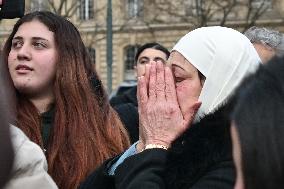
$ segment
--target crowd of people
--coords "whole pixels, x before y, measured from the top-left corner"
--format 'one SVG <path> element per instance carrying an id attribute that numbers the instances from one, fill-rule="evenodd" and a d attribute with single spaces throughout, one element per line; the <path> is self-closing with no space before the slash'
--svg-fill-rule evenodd
<path id="1" fill-rule="evenodd" d="M 279 32 L 265 28 L 252 27 L 243 34 L 233 29 L 219 26 L 202 27 L 191 31 L 178 40 L 171 51 L 156 42 L 146 43 L 139 48 L 135 57 L 137 76 L 137 86 L 124 94 L 109 101 L 99 76 L 77 29 L 70 21 L 53 13 L 44 11 L 36 11 L 25 15 L 17 21 L 3 48 L 0 70 L 1 75 L 0 110 L 0 152 L 0 188 L 11 189 L 15 188 L 110 189 L 137 189 L 141 188 L 160 189 L 166 188 L 177 189 L 267 189 L 284 187 L 284 166 L 282 127 L 284 108 L 284 80 L 283 35 Z"/>

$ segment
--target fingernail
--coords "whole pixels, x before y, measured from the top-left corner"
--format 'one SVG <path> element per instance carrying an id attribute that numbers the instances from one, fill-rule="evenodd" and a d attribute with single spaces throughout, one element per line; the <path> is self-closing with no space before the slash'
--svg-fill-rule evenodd
<path id="1" fill-rule="evenodd" d="M 141 75 L 143 76 L 139 76 L 138 79 L 139 80 L 140 80 L 145 76 Z"/>

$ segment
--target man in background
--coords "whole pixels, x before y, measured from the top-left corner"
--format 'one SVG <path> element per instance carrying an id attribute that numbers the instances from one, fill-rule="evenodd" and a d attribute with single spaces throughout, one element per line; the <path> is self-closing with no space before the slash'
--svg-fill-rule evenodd
<path id="1" fill-rule="evenodd" d="M 139 118 L 137 106 L 138 106 L 136 94 L 137 92 L 137 86 L 135 86 L 121 94 L 113 97 L 110 101 L 110 103 L 117 112 L 129 133 L 130 139 L 132 143 L 136 142 L 139 138 Z M 160 44 L 155 42 L 146 43 L 139 47 L 134 58 L 135 62 L 135 69 L 138 77 L 145 74 L 145 69 L 146 64 L 150 64 L 150 62 L 155 61 L 161 61 L 165 63 L 171 53 L 165 47 Z"/>
<path id="2" fill-rule="evenodd" d="M 254 26 L 250 28 L 244 33 L 254 46 L 260 57 L 262 61 L 262 63 L 266 63 L 267 62 L 274 56 L 279 56 L 284 55 L 284 39 L 283 34 L 282 34 L 278 31 L 262 27 L 262 28 Z"/>

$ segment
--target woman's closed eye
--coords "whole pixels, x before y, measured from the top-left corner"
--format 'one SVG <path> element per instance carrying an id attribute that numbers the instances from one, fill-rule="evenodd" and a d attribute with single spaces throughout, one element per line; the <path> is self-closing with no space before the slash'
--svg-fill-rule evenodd
<path id="1" fill-rule="evenodd" d="M 174 65 L 173 67 L 172 65 L 172 68 L 174 79 L 176 83 L 179 83 L 183 81 L 188 78 L 188 74 L 182 69 L 179 67 Z"/>
<path id="2" fill-rule="evenodd" d="M 175 75 L 174 79 L 176 83 L 177 83 L 181 82 L 185 80 L 185 78 L 181 77 L 176 77 Z"/>

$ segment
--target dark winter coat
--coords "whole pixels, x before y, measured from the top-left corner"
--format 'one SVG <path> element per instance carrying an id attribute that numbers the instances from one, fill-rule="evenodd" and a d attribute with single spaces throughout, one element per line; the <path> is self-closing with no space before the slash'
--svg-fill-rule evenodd
<path id="1" fill-rule="evenodd" d="M 89 177 L 81 186 L 85 189 L 89 188 L 104 189 L 137 189 L 141 188 L 154 189 L 166 188 L 173 189 L 231 189 L 234 185 L 235 175 L 231 152 L 230 128 L 229 113 L 229 105 L 220 109 L 214 113 L 203 118 L 199 123 L 195 124 L 173 143 L 171 148 L 168 151 L 160 149 L 149 149 L 128 158 L 116 169 L 115 176 L 109 176 L 107 172 L 112 160 L 107 161 L 92 174 Z"/>
<path id="2" fill-rule="evenodd" d="M 128 132 L 131 142 L 132 143 L 136 142 L 139 138 L 139 118 L 137 106 L 137 99 L 136 95 L 137 91 L 137 86 L 135 86 L 128 90 L 122 94 L 114 97 L 110 100 L 110 103 L 114 109 L 115 109 Z"/>
<path id="3" fill-rule="evenodd" d="M 132 143 L 136 142 L 139 138 L 139 120 L 138 109 L 131 103 L 127 103 L 125 104 L 121 104 L 114 107 L 124 125 L 128 132 L 131 143 Z"/>
<path id="4" fill-rule="evenodd" d="M 118 105 L 129 103 L 133 104 L 136 108 L 138 106 L 137 99 L 137 86 L 133 87 L 129 89 L 122 94 L 117 96 L 114 96 L 114 97 L 110 99 L 110 103 L 112 107 L 114 107 Z"/>

